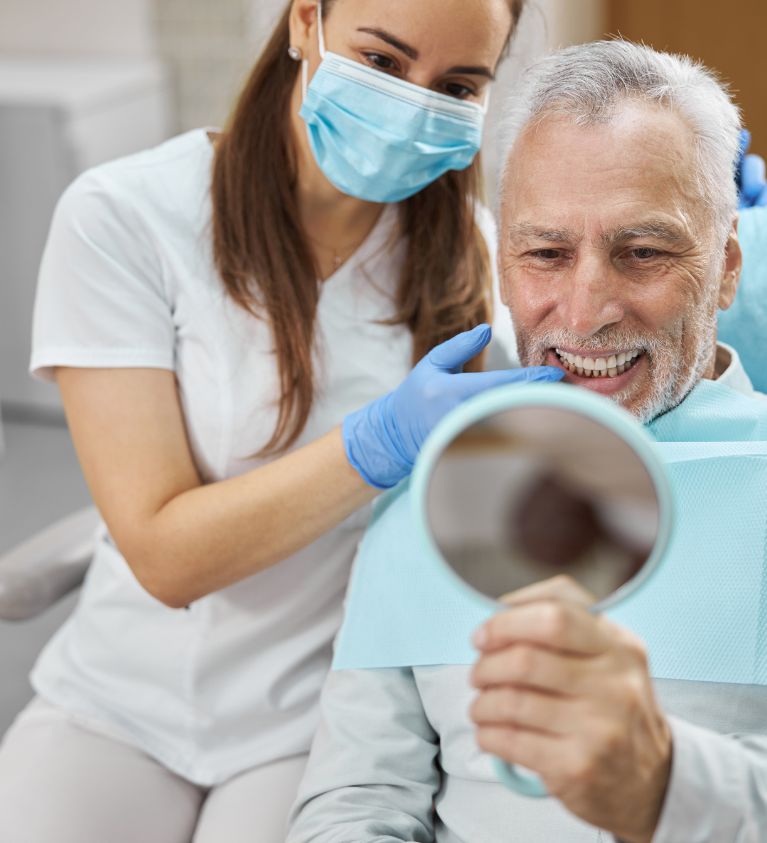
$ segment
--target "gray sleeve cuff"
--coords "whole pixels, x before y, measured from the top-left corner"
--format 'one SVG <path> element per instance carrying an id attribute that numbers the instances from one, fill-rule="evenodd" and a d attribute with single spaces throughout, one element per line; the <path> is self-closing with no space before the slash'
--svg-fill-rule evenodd
<path id="1" fill-rule="evenodd" d="M 747 783 L 744 766 L 743 749 L 734 739 L 694 725 L 674 717 L 669 717 L 673 740 L 673 752 L 670 778 L 658 826 L 652 843 L 740 843 L 738 836 L 749 811 Z"/>

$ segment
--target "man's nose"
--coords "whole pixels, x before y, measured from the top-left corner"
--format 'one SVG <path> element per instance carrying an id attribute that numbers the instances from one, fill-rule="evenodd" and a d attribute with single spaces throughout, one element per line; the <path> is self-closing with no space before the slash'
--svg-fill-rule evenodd
<path id="1" fill-rule="evenodd" d="M 563 285 L 560 303 L 560 313 L 565 325 L 572 333 L 582 337 L 591 337 L 606 326 L 620 322 L 625 314 L 625 307 L 621 300 L 621 288 L 614 277 L 614 268 L 597 255 L 584 255 L 578 257 L 567 283 Z"/>

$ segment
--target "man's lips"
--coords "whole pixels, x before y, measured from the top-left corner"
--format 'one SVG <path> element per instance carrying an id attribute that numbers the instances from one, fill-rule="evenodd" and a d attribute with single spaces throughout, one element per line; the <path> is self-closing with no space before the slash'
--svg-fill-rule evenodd
<path id="1" fill-rule="evenodd" d="M 568 369 L 554 349 L 549 349 L 546 355 L 545 364 L 559 368 L 566 372 L 563 382 L 583 387 L 604 395 L 610 395 L 624 389 L 638 376 L 645 370 L 648 365 L 646 355 L 641 353 L 631 361 L 629 368 L 622 372 L 611 377 L 608 373 L 598 377 L 580 375 Z"/>

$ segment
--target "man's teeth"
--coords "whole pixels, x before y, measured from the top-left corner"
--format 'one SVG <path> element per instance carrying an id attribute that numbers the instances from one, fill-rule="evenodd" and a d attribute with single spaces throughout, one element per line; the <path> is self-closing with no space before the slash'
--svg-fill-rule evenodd
<path id="1" fill-rule="evenodd" d="M 605 357 L 583 357 L 558 349 L 554 349 L 565 369 L 581 376 L 590 377 L 614 377 L 623 373 L 634 365 L 641 352 L 636 350 Z"/>

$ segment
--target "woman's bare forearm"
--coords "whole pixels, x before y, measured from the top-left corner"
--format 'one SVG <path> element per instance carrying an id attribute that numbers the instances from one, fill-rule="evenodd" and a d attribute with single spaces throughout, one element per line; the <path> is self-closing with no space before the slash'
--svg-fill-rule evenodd
<path id="1" fill-rule="evenodd" d="M 184 606 L 210 592 L 218 590 L 281 561 L 318 538 L 377 494 L 348 462 L 339 426 L 311 443 L 242 475 L 205 484 L 189 443 L 174 373 L 168 370 L 123 368 L 105 369 L 62 367 L 55 370 L 73 439 L 90 491 L 119 549 L 141 584 L 156 597 L 171 606 Z"/>
<path id="2" fill-rule="evenodd" d="M 375 497 L 377 491 L 365 483 L 346 458 L 340 427 L 336 428 L 316 441 L 272 462 L 237 477 L 190 489 L 169 500 L 148 522 L 140 549 L 132 554 L 131 567 L 146 589 L 168 605 L 179 607 L 278 563 L 318 538 Z"/>

